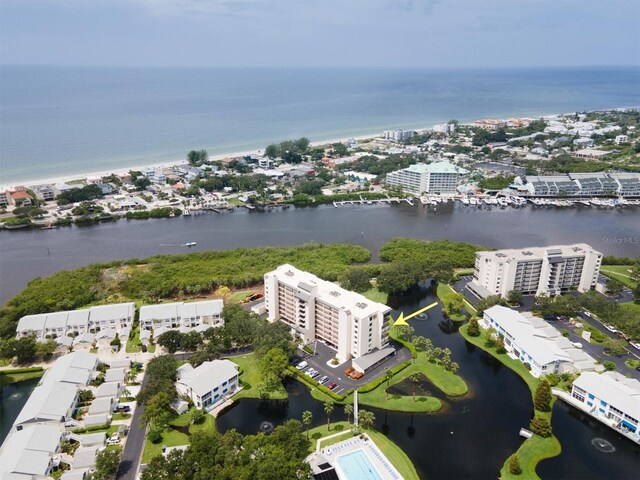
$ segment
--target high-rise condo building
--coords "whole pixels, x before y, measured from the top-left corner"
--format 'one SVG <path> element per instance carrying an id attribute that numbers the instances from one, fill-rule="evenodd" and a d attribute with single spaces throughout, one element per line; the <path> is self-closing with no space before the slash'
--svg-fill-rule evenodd
<path id="1" fill-rule="evenodd" d="M 462 176 L 468 173 L 465 169 L 456 166 L 446 161 L 441 161 L 428 164 L 420 163 L 412 165 L 404 169 L 389 173 L 386 178 L 386 185 L 399 187 L 405 192 L 420 196 L 424 193 L 442 194 L 443 193 L 455 193 L 459 181 Z"/>
<path id="2" fill-rule="evenodd" d="M 569 245 L 476 252 L 474 278 L 468 287 L 481 297 L 496 295 L 506 296 L 508 292 L 514 290 L 527 294 L 539 294 L 556 295 L 573 289 L 583 292 L 595 288 L 602 260 L 602 254 L 586 244 Z"/>
<path id="3" fill-rule="evenodd" d="M 388 306 L 372 301 L 361 295 L 344 289 L 331 282 L 325 281 L 307 272 L 302 271 L 288 264 L 284 264 L 272 271 L 265 274 L 265 303 L 269 321 L 279 320 L 290 326 L 294 334 L 307 342 L 319 340 L 337 350 L 337 356 L 341 362 L 364 355 L 377 349 L 382 349 L 388 345 L 388 323 L 384 317 L 392 310 Z"/>

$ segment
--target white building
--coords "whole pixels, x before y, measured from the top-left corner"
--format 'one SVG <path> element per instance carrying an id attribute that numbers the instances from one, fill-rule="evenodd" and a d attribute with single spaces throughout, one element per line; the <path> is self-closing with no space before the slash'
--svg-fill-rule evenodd
<path id="1" fill-rule="evenodd" d="M 438 124 L 433 126 L 432 129 L 435 132 L 439 133 L 450 134 L 455 133 L 456 129 L 456 124 L 452 123 L 445 123 L 443 124 Z"/>
<path id="2" fill-rule="evenodd" d="M 69 335 L 78 336 L 89 332 L 94 333 L 106 329 L 115 329 L 117 333 L 123 328 L 131 328 L 135 314 L 135 306 L 133 302 L 117 304 L 95 306 L 88 309 L 56 312 L 43 314 L 27 315 L 19 320 L 17 328 L 17 337 L 33 335 L 40 339 L 45 338 L 56 338 Z"/>
<path id="3" fill-rule="evenodd" d="M 383 135 L 384 139 L 398 143 L 402 143 L 407 140 L 413 137 L 415 131 L 411 130 L 396 129 L 394 130 L 383 131 Z"/>
<path id="4" fill-rule="evenodd" d="M 307 272 L 299 270 L 286 263 L 273 271 L 265 274 L 265 303 L 269 321 L 279 320 L 290 326 L 293 333 L 307 342 L 319 340 L 337 350 L 337 355 L 342 363 L 351 358 L 356 358 L 388 345 L 388 323 L 385 318 L 392 308 L 372 301 L 361 295 L 344 289 L 331 282 L 325 281 Z"/>
<path id="5" fill-rule="evenodd" d="M 143 329 L 152 330 L 156 330 L 161 327 L 167 329 L 184 327 L 191 328 L 203 325 L 214 327 L 222 326 L 224 322 L 222 316 L 223 300 L 209 300 L 203 301 L 186 303 L 180 302 L 144 306 L 140 308 L 140 324 Z"/>
<path id="6" fill-rule="evenodd" d="M 602 254 L 585 244 L 554 246 L 476 252 L 474 279 L 467 286 L 480 297 L 495 295 L 506 296 L 510 291 L 514 290 L 527 294 L 539 294 L 556 295 L 574 289 L 584 292 L 595 288 L 602 260 Z"/>
<path id="7" fill-rule="evenodd" d="M 592 372 L 585 372 L 573 382 L 571 397 L 581 403 L 581 408 L 599 420 L 613 428 L 621 431 L 640 444 L 640 383 L 637 379 L 628 378 L 616 372 L 606 372 L 599 374 Z"/>
<path id="8" fill-rule="evenodd" d="M 176 388 L 179 394 L 190 397 L 196 407 L 208 411 L 219 403 L 225 400 L 235 393 L 238 388 L 238 365 L 228 360 L 224 359 L 205 362 L 196 368 L 187 363 L 177 369 L 177 375 Z"/>
<path id="9" fill-rule="evenodd" d="M 46 478 L 54 467 L 59 464 L 60 445 L 65 431 L 53 426 L 43 425 L 30 425 L 19 431 L 11 432 L 0 449 L 0 478 L 9 480 L 16 479 Z"/>
<path id="10" fill-rule="evenodd" d="M 627 143 L 629 140 L 629 139 L 627 135 L 620 134 L 622 135 L 617 135 L 615 138 L 615 142 L 618 146 L 619 145 L 623 143 Z"/>
<path id="11" fill-rule="evenodd" d="M 502 306 L 493 306 L 485 311 L 482 319 L 479 323 L 485 329 L 492 328 L 503 338 L 504 344 L 509 356 L 522 362 L 529 368 L 532 375 L 537 378 L 543 375 L 554 373 L 559 374 L 594 370 L 596 361 L 581 350 L 577 348 L 555 328 L 545 321 L 533 315 L 529 312 L 522 313 Z"/>
<path id="12" fill-rule="evenodd" d="M 425 193 L 432 193 L 436 194 L 449 193 L 455 193 L 458 183 L 462 176 L 468 173 L 465 169 L 456 166 L 446 161 L 441 161 L 428 164 L 420 163 L 412 165 L 404 169 L 389 173 L 386 178 L 386 182 L 387 186 L 392 186 L 399 187 L 405 192 L 421 195 Z"/>

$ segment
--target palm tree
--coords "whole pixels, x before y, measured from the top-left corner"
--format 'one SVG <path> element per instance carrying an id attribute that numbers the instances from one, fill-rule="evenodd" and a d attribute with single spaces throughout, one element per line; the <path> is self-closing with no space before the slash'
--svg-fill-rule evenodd
<path id="1" fill-rule="evenodd" d="M 371 428 L 375 421 L 375 417 L 374 413 L 366 410 L 360 410 L 358 414 L 358 418 L 359 424 L 362 428 L 367 429 Z"/>
<path id="2" fill-rule="evenodd" d="M 334 409 L 334 402 L 330 400 L 329 400 L 325 402 L 324 406 L 324 410 L 327 415 L 328 425 L 328 430 L 330 430 L 330 416 Z"/>
<path id="3" fill-rule="evenodd" d="M 347 423 L 350 423 L 350 418 L 353 413 L 354 409 L 353 405 L 351 404 L 347 404 L 344 408 L 344 412 L 347 416 Z"/>
<path id="4" fill-rule="evenodd" d="M 387 384 L 387 389 L 386 388 L 385 391 L 385 400 L 388 400 L 388 391 L 386 390 L 389 388 L 390 381 L 393 376 L 394 375 L 392 371 L 388 369 L 386 369 L 384 375 L 384 379 L 386 380 Z"/>
<path id="5" fill-rule="evenodd" d="M 418 374 L 413 374 L 409 377 L 409 379 L 411 381 L 413 388 L 412 387 L 413 398 L 414 403 L 416 400 L 416 388 L 418 384 L 420 381 L 420 375 Z"/>
<path id="6" fill-rule="evenodd" d="M 309 425 L 312 423 L 313 419 L 313 415 L 311 411 L 304 411 L 302 415 L 302 423 L 307 426 L 306 432 L 307 434 L 307 439 L 309 439 Z"/>

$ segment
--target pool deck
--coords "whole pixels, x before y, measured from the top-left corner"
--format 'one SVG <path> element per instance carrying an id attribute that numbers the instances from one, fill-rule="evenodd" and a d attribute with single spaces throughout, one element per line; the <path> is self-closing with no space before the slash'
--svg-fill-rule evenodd
<path id="1" fill-rule="evenodd" d="M 314 474 L 327 470 L 319 467 L 325 464 L 330 464 L 335 470 L 341 480 L 349 480 L 338 464 L 337 459 L 344 455 L 361 450 L 367 457 L 376 470 L 382 480 L 404 480 L 402 476 L 376 445 L 372 439 L 365 433 L 358 436 L 330 446 L 317 450 L 306 459 L 310 465 Z"/>

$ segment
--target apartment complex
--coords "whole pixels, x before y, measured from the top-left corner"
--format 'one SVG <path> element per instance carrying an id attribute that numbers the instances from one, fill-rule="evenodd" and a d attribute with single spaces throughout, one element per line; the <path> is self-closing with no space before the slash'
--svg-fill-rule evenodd
<path id="1" fill-rule="evenodd" d="M 202 327 L 204 329 L 212 327 L 218 327 L 223 325 L 222 313 L 223 305 L 223 300 L 213 300 L 193 302 L 186 303 L 182 302 L 142 306 L 140 309 L 140 324 L 142 329 L 149 330 L 153 330 L 154 336 L 156 337 L 168 329 L 189 329 Z"/>
<path id="2" fill-rule="evenodd" d="M 555 328 L 542 319 L 534 316 L 529 312 L 520 312 L 501 306 L 493 306 L 485 311 L 482 319 L 479 323 L 485 329 L 491 328 L 495 330 L 496 334 L 502 337 L 508 354 L 513 358 L 519 360 L 528 367 L 532 376 L 537 378 L 543 375 L 569 373 L 588 371 L 594 371 L 596 363 L 595 359 L 576 347 Z"/>
<path id="3" fill-rule="evenodd" d="M 527 176 L 525 187 L 529 195 L 542 197 L 605 196 L 617 195 L 628 197 L 640 196 L 640 174 L 636 173 L 572 173 L 564 175 L 544 176 Z"/>
<path id="4" fill-rule="evenodd" d="M 584 292 L 595 288 L 602 260 L 602 254 L 586 244 L 566 245 L 476 252 L 474 279 L 467 285 L 477 296 L 484 297 L 495 295 L 506 296 L 509 291 L 514 290 L 527 294 L 538 294 L 556 295 L 574 289 Z"/>
<path id="5" fill-rule="evenodd" d="M 238 365 L 228 360 L 224 359 L 205 362 L 196 368 L 187 363 L 177 369 L 177 376 L 176 389 L 180 395 L 189 397 L 196 407 L 208 411 L 235 393 L 238 388 Z"/>
<path id="6" fill-rule="evenodd" d="M 401 188 L 405 192 L 420 195 L 427 193 L 439 194 L 446 193 L 455 193 L 459 181 L 462 176 L 468 173 L 465 169 L 456 166 L 446 161 L 441 161 L 428 164 L 420 163 L 412 165 L 404 169 L 389 173 L 386 178 L 386 182 L 387 186 L 393 186 Z"/>
<path id="7" fill-rule="evenodd" d="M 331 282 L 325 281 L 307 272 L 301 271 L 287 263 L 264 275 L 265 285 L 265 303 L 269 321 L 279 320 L 290 326 L 294 334 L 307 342 L 319 340 L 337 350 L 337 357 L 342 362 L 388 346 L 388 324 L 384 319 L 392 309 L 385 305 L 372 301 L 361 295 L 344 289 Z"/>
<path id="8" fill-rule="evenodd" d="M 87 309 L 31 315 L 24 316 L 19 320 L 17 328 L 17 338 L 34 334 L 38 339 L 49 338 L 54 339 L 71 335 L 76 336 L 88 333 L 96 333 L 108 329 L 112 329 L 119 333 L 123 329 L 132 327 L 135 311 L 135 303 L 116 304 L 95 306 Z"/>
<path id="9" fill-rule="evenodd" d="M 628 378 L 616 372 L 607 372 L 600 374 L 593 372 L 585 372 L 573 382 L 571 397 L 579 403 L 579 407 L 610 427 L 623 433 L 636 442 L 640 443 L 640 383 L 637 379 Z"/>
<path id="10" fill-rule="evenodd" d="M 398 143 L 402 143 L 407 140 L 408 140 L 414 135 L 414 131 L 412 130 L 394 129 L 396 130 L 389 130 L 383 132 L 383 136 L 385 140 L 393 141 Z"/>

